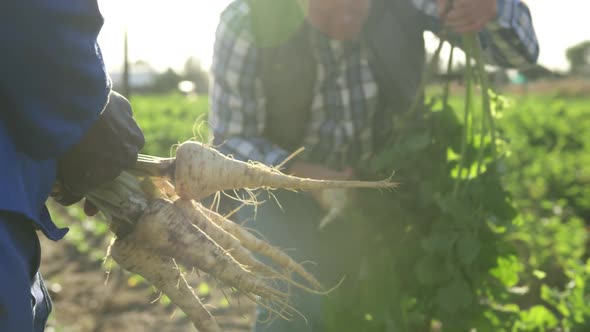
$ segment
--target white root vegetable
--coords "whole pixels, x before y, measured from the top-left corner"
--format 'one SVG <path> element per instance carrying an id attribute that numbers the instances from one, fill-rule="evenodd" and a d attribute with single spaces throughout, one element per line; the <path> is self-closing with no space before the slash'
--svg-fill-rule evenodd
<path id="1" fill-rule="evenodd" d="M 211 221 L 215 223 L 238 239 L 245 248 L 253 252 L 256 252 L 269 258 L 279 266 L 285 269 L 296 273 L 312 286 L 313 289 L 318 290 L 324 289 L 320 282 L 308 272 L 302 266 L 281 250 L 258 238 L 239 225 L 229 220 L 223 216 L 208 209 L 207 214 Z"/>
<path id="2" fill-rule="evenodd" d="M 280 280 L 299 288 L 315 293 L 322 294 L 324 292 L 319 282 L 299 264 L 291 259 L 286 259 L 287 255 L 276 248 L 268 246 L 262 254 L 266 253 L 266 256 L 272 256 L 272 258 L 282 270 L 290 271 L 287 273 L 280 273 L 271 267 L 261 262 L 255 258 L 249 250 L 249 248 L 256 248 L 260 246 L 254 243 L 251 238 L 256 238 L 252 235 L 248 236 L 250 233 L 239 225 L 228 220 L 221 215 L 211 210 L 206 208 L 199 203 L 191 200 L 179 199 L 174 202 L 174 205 L 178 207 L 189 216 L 191 221 L 216 242 L 227 251 L 241 264 L 245 265 L 248 269 L 263 276 Z M 292 280 L 290 276 L 291 270 L 297 273 L 301 276 L 310 284 L 311 288 L 301 284 Z M 227 220 L 228 225 L 223 229 L 223 220 Z M 238 237 L 246 241 L 246 246 Z M 231 232 L 236 232 L 237 237 Z"/>
<path id="3" fill-rule="evenodd" d="M 199 142 L 188 141 L 181 144 L 176 152 L 175 179 L 176 192 L 181 198 L 199 200 L 219 191 L 234 189 L 267 187 L 268 188 L 281 188 L 297 190 L 308 190 L 334 188 L 361 188 L 392 189 L 397 185 L 389 180 L 379 181 L 338 181 L 307 179 L 283 174 L 277 170 L 261 164 L 248 163 L 232 159 Z"/>
<path id="4" fill-rule="evenodd" d="M 210 237 L 233 257 L 237 261 L 249 271 L 255 271 L 270 276 L 278 276 L 278 272 L 274 271 L 272 268 L 257 260 L 242 244 L 236 237 L 211 221 L 210 216 L 213 212 L 203 207 L 200 203 L 191 200 L 179 199 L 174 202 L 175 206 L 183 212 L 187 216 L 189 221 L 191 222 Z"/>
<path id="5" fill-rule="evenodd" d="M 280 188 L 295 190 L 319 190 L 333 188 L 365 188 L 391 189 L 397 185 L 388 180 L 371 182 L 357 181 L 329 181 L 299 178 L 283 174 L 277 170 L 260 164 L 240 162 L 224 156 L 215 150 L 197 142 L 185 142 L 178 147 L 176 159 L 145 156 L 139 158 L 136 166 L 113 181 L 90 192 L 86 197 L 100 209 L 109 218 L 111 230 L 119 237 L 113 247 L 113 256 L 124 268 L 142 275 L 164 293 L 186 313 L 200 331 L 219 331 L 219 327 L 211 315 L 201 304 L 177 267 L 173 263 L 203 271 L 225 284 L 233 288 L 279 317 L 287 319 L 300 313 L 287 302 L 291 286 L 320 294 L 327 293 L 316 279 L 299 264 L 278 248 L 274 247 L 223 216 L 202 206 L 198 200 L 223 190 L 235 189 Z M 273 264 L 267 265 L 258 260 L 254 254 L 259 254 L 270 258 Z M 305 282 L 299 283 L 291 278 L 292 273 Z M 168 183 L 174 172 L 174 187 Z"/>
<path id="6" fill-rule="evenodd" d="M 151 202 L 148 208 L 137 222 L 135 228 L 126 238 L 127 242 L 132 242 L 165 256 L 173 257 L 180 263 L 187 266 L 197 268 L 213 276 L 223 282 L 239 290 L 257 295 L 271 302 L 284 303 L 289 295 L 275 289 L 246 269 L 226 251 L 195 225 L 189 222 L 189 218 L 171 202 L 163 199 L 158 199 Z"/>
<path id="7" fill-rule="evenodd" d="M 178 267 L 174 265 L 172 259 L 163 257 L 155 253 L 131 243 L 117 239 L 112 247 L 112 256 L 121 266 L 127 270 L 138 274 L 142 276 L 162 292 L 168 296 L 172 302 L 180 308 L 189 318 L 198 331 L 203 332 L 221 332 L 220 328 L 211 314 L 204 306 L 182 275 Z"/>

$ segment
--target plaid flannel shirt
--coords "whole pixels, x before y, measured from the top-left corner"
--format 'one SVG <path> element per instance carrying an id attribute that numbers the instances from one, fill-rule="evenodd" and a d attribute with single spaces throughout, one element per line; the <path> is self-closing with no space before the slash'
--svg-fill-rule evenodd
<path id="1" fill-rule="evenodd" d="M 306 150 L 305 159 L 333 167 L 353 166 L 371 157 L 373 150 L 373 120 L 377 107 L 378 87 L 368 63 L 366 51 L 357 43 L 345 43 L 329 39 L 320 32 L 310 29 L 313 55 L 317 63 L 317 76 L 311 108 L 311 115 L 304 140 Z M 249 15 L 249 6 L 245 0 L 234 0 L 222 14 L 216 33 L 212 71 L 211 106 L 209 118 L 214 143 L 222 153 L 229 154 L 240 160 L 254 160 L 270 165 L 278 165 L 291 154 L 263 136 L 265 125 L 265 98 L 261 82 L 257 75 L 256 63 L 257 53 Z M 480 35 L 488 62 L 505 67 L 521 67 L 535 62 L 538 56 L 539 49 L 529 10 L 520 0 L 498 0 L 498 15 L 496 20 L 490 23 Z M 437 14 L 436 0 L 411 0 L 434 26 L 440 26 Z"/>

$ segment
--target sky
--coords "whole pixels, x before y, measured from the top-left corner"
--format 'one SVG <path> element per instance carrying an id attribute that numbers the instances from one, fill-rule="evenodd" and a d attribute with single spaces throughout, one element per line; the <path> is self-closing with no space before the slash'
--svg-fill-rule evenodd
<path id="1" fill-rule="evenodd" d="M 131 61 L 145 60 L 158 70 L 163 70 L 167 68 L 181 69 L 186 59 L 191 56 L 198 58 L 206 70 L 210 67 L 215 31 L 220 13 L 232 0 L 98 0 L 101 11 L 106 21 L 99 36 L 99 40 L 107 66 L 112 73 L 121 68 L 123 49 L 123 31 L 127 26 L 129 38 L 129 54 Z M 566 48 L 579 42 L 590 39 L 590 25 L 587 18 L 590 11 L 590 0 L 527 0 L 541 47 L 539 63 L 551 69 L 563 71 L 569 69 L 565 54 Z M 436 44 L 433 38 L 427 38 L 429 50 Z"/>

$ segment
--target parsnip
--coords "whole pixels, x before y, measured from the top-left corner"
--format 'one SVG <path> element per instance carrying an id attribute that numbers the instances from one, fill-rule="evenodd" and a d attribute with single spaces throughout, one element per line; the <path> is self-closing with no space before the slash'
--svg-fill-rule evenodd
<path id="1" fill-rule="evenodd" d="M 225 284 L 232 287 L 279 317 L 288 319 L 299 313 L 288 304 L 289 291 L 292 285 L 318 294 L 327 293 L 314 277 L 284 252 L 252 234 L 237 224 L 201 205 L 198 200 L 217 192 L 230 189 L 281 188 L 296 190 L 312 190 L 334 188 L 366 188 L 390 189 L 397 185 L 388 180 L 372 182 L 354 181 L 329 181 L 298 178 L 283 174 L 275 169 L 259 164 L 236 161 L 198 142 L 186 142 L 180 145 L 175 159 L 142 156 L 134 169 L 124 172 L 119 178 L 88 193 L 86 197 L 98 207 L 109 219 L 111 229 L 118 237 L 113 249 L 113 256 L 124 268 L 142 275 L 163 292 L 187 314 L 200 331 L 219 331 L 219 327 L 186 282 L 178 268 L 173 267 L 172 262 L 203 271 Z M 273 265 L 267 265 L 256 259 L 254 253 L 269 257 Z M 305 280 L 305 285 L 291 279 L 291 272 Z"/>
<path id="2" fill-rule="evenodd" d="M 174 205 L 184 213 L 193 224 L 210 237 L 242 265 L 251 271 L 260 272 L 265 275 L 272 276 L 278 276 L 279 273 L 275 271 L 270 267 L 257 260 L 242 244 L 240 240 L 230 233 L 211 221 L 210 216 L 213 212 L 207 209 L 197 202 L 191 200 L 179 199 L 174 202 Z"/>
<path id="3" fill-rule="evenodd" d="M 248 163 L 232 159 L 222 154 L 216 150 L 199 142 L 188 141 L 181 144 L 176 152 L 175 173 L 175 184 L 177 193 L 181 198 L 199 200 L 222 190 L 249 188 L 281 188 L 297 190 L 306 190 L 336 188 L 361 188 L 392 189 L 397 185 L 389 180 L 379 181 L 343 181 L 321 180 L 301 178 L 284 174 L 273 168 L 257 163 Z"/>
<path id="4" fill-rule="evenodd" d="M 168 296 L 172 302 L 180 308 L 189 318 L 195 327 L 201 332 L 221 332 L 220 328 L 210 313 L 203 305 L 198 297 L 183 277 L 180 271 L 172 262 L 172 258 L 166 258 L 130 242 L 118 239 L 112 246 L 112 257 L 124 268 L 129 271 L 139 274 L 151 283 L 162 292 Z"/>
<path id="5" fill-rule="evenodd" d="M 137 222 L 133 231 L 127 236 L 126 240 L 137 244 L 143 247 L 154 251 L 161 255 L 172 257 L 182 264 L 190 267 L 194 267 L 211 275 L 223 282 L 239 290 L 257 295 L 269 301 L 284 302 L 288 295 L 275 289 L 254 275 L 232 257 L 230 253 L 225 250 L 198 227 L 189 222 L 190 218 L 171 202 L 163 199 L 158 199 L 151 202 L 148 208 Z"/>
<path id="6" fill-rule="evenodd" d="M 207 212 L 211 221 L 215 223 L 238 239 L 245 248 L 253 252 L 256 252 L 269 258 L 279 266 L 287 270 L 294 272 L 300 276 L 316 290 L 320 290 L 324 289 L 320 282 L 303 267 L 281 250 L 258 238 L 239 225 L 229 220 L 223 216 L 213 211 L 209 211 Z"/>

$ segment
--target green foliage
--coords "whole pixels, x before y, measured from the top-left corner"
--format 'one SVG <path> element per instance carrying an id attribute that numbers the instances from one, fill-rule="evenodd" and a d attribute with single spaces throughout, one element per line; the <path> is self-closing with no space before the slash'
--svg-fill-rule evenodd
<path id="1" fill-rule="evenodd" d="M 360 312 L 371 314 L 373 319 L 369 322 L 350 313 L 348 319 L 334 320 L 333 331 L 426 331 L 433 319 L 439 320 L 448 331 L 465 331 L 486 319 L 484 315 L 497 300 L 489 296 L 513 285 L 518 279 L 518 261 L 504 234 L 511 225 L 516 213 L 512 206 L 510 197 L 501 184 L 492 153 L 490 138 L 469 140 L 464 147 L 466 158 L 463 162 L 455 156 L 462 150 L 463 126 L 452 108 L 435 103 L 410 118 L 400 116 L 393 120 L 397 124 L 393 144 L 367 167 L 367 173 L 377 177 L 385 176 L 394 164 L 401 186 L 395 193 L 364 193 L 359 207 L 350 213 L 352 221 L 366 224 L 367 229 L 366 267 L 368 271 L 364 287 L 358 292 L 341 291 L 338 295 L 345 297 L 352 296 L 359 300 L 346 302 L 367 304 Z M 356 305 L 349 310 L 359 310 Z M 368 288 L 376 288 L 367 294 Z M 486 167 L 477 167 L 480 162 Z"/>
<path id="2" fill-rule="evenodd" d="M 202 141 L 206 141 L 208 136 L 208 131 L 205 121 L 208 110 L 208 102 L 206 98 L 188 97 L 178 94 L 169 95 L 133 96 L 131 102 L 135 116 L 143 131 L 146 138 L 146 145 L 142 153 L 164 157 L 172 156 L 172 149 L 175 144 L 178 144 L 188 139 L 194 138 Z"/>
<path id="3" fill-rule="evenodd" d="M 181 75 L 175 72 L 172 68 L 168 68 L 167 70 L 162 73 L 158 74 L 155 79 L 151 91 L 157 93 L 169 93 L 173 91 L 177 91 L 178 85 L 183 79 Z"/>
<path id="4" fill-rule="evenodd" d="M 529 292 L 520 299 L 523 306 L 532 308 L 539 304 L 543 305 L 557 321 L 557 326 L 565 330 L 584 331 L 590 329 L 590 324 L 586 323 L 590 316 L 590 311 L 587 305 L 589 294 L 586 284 L 589 279 L 586 224 L 590 221 L 590 137 L 586 134 L 590 124 L 590 111 L 587 100 L 564 100 L 538 96 L 534 98 L 524 98 L 517 101 L 511 111 L 506 113 L 500 125 L 512 138 L 511 145 L 513 153 L 507 161 L 506 186 L 515 197 L 521 214 L 518 230 L 513 233 L 512 239 L 519 249 L 521 261 L 527 265 L 522 282 L 529 286 Z M 542 312 L 538 307 L 534 313 L 523 318 L 539 317 Z M 546 321 L 546 331 L 551 330 L 552 322 Z M 540 275 L 534 271 L 543 271 Z"/>
<path id="5" fill-rule="evenodd" d="M 338 313 L 330 322 L 329 331 L 431 331 L 432 322 L 442 324 L 442 331 L 526 331 L 588 331 L 590 314 L 588 281 L 590 277 L 587 259 L 585 222 L 590 220 L 587 207 L 590 165 L 590 139 L 586 132 L 590 125 L 590 111 L 587 100 L 565 101 L 536 96 L 512 101 L 491 94 L 493 109 L 502 139 L 496 140 L 500 159 L 492 158 L 490 136 L 479 139 L 481 126 L 475 126 L 465 149 L 465 167 L 459 172 L 463 125 L 457 114 L 462 114 L 462 101 L 455 97 L 451 101 L 452 107 L 446 107 L 437 101 L 431 102 L 424 112 L 411 118 L 395 118 L 397 134 L 389 146 L 366 170 L 371 176 L 384 177 L 393 166 L 401 186 L 395 193 L 363 193 L 361 202 L 349 214 L 348 222 L 362 223 L 365 227 L 366 250 L 361 286 L 358 290 L 340 289 L 333 295 L 330 309 Z M 481 111 L 474 106 L 471 123 L 479 124 Z M 477 160 L 483 160 L 481 175 L 477 176 Z M 460 189 L 454 194 L 457 182 Z"/>
<path id="6" fill-rule="evenodd" d="M 502 120 L 502 125 L 506 132 L 512 133 L 511 146 L 515 153 L 507 165 L 511 170 L 507 183 L 511 191 L 520 198 L 521 205 L 526 209 L 542 217 L 550 217 L 556 214 L 566 216 L 577 216 L 590 221 L 590 158 L 590 136 L 587 131 L 590 126 L 590 111 L 587 100 L 564 100 L 540 97 L 520 99 L 514 106 L 519 112 L 508 112 Z"/>

